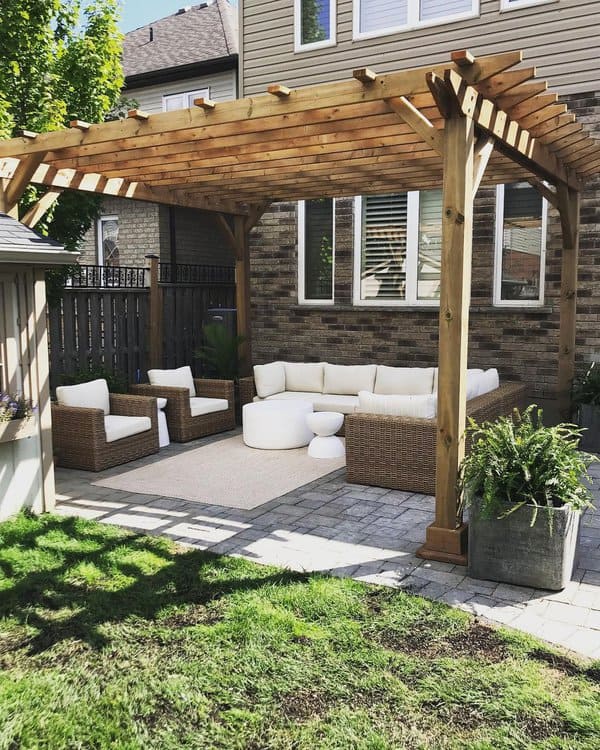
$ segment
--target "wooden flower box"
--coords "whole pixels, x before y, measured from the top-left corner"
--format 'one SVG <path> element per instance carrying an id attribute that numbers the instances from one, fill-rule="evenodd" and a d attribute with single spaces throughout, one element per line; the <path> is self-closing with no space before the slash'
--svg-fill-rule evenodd
<path id="1" fill-rule="evenodd" d="M 26 438 L 33 436 L 37 433 L 37 420 L 33 417 L 13 420 L 6 422 L 0 422 L 0 443 L 4 443 Z"/>

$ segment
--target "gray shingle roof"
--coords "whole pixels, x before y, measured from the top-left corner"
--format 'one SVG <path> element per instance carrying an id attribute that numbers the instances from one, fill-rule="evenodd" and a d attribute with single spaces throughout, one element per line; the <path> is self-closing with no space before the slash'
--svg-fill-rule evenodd
<path id="1" fill-rule="evenodd" d="M 123 55 L 124 72 L 127 77 L 203 62 L 238 54 L 237 15 L 237 8 L 232 7 L 227 0 L 217 0 L 209 6 L 200 5 L 190 6 L 188 10 L 158 20 L 126 34 L 124 42 Z"/>
<path id="2" fill-rule="evenodd" d="M 41 236 L 38 233 L 5 214 L 0 212 L 0 248 L 14 250 L 32 250 L 36 251 L 49 249 L 54 250 L 62 250 L 62 246 L 57 242 L 49 238 Z"/>

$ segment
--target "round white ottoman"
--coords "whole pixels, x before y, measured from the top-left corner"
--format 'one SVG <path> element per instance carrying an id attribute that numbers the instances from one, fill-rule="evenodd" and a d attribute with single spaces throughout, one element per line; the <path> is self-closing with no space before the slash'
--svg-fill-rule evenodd
<path id="1" fill-rule="evenodd" d="M 169 445 L 170 439 L 166 417 L 163 411 L 167 403 L 167 398 L 157 397 L 158 422 L 159 442 L 159 447 L 165 447 Z"/>
<path id="2" fill-rule="evenodd" d="M 274 450 L 299 448 L 308 445 L 314 435 L 306 424 L 306 416 L 313 411 L 312 402 L 299 400 L 282 401 L 278 400 L 257 402 L 244 405 L 242 410 L 243 438 L 245 445 L 254 448 Z"/>
<path id="3" fill-rule="evenodd" d="M 344 419 L 344 414 L 336 412 L 314 412 L 306 416 L 306 421 L 308 426 L 316 435 L 309 444 L 308 453 L 311 457 L 318 458 L 337 458 L 345 455 L 345 447 L 343 441 L 334 434 L 342 427 Z"/>

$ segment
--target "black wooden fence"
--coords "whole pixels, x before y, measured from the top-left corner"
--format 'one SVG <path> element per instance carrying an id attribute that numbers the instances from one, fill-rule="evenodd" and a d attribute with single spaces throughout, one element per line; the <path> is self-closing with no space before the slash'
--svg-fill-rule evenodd
<path id="1" fill-rule="evenodd" d="M 48 310 L 51 388 L 59 386 L 65 377 L 79 372 L 104 371 L 120 375 L 132 384 L 140 377 L 144 381 L 149 364 L 149 323 L 150 291 L 147 286 L 148 274 L 136 274 L 131 267 L 122 271 L 83 267 L 73 283 L 65 289 L 61 304 Z M 169 264 L 169 270 L 162 273 L 163 278 L 190 279 L 184 282 L 174 281 L 160 284 L 163 302 L 163 367 L 176 367 L 190 363 L 199 374 L 199 364 L 193 354 L 201 345 L 201 331 L 208 310 L 212 308 L 231 308 L 235 306 L 235 286 L 233 269 L 187 266 L 179 270 Z"/>

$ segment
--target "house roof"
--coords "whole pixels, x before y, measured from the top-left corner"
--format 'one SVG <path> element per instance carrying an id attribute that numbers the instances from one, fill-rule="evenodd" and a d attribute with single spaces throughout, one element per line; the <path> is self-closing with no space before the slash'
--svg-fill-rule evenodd
<path id="1" fill-rule="evenodd" d="M 123 67 L 127 78 L 238 55 L 237 10 L 225 0 L 216 0 L 211 4 L 203 4 L 185 7 L 176 13 L 129 32 L 125 37 L 123 48 Z"/>
<path id="2" fill-rule="evenodd" d="M 73 263 L 78 255 L 64 250 L 62 245 L 52 239 L 42 236 L 18 221 L 5 214 L 0 212 L 0 263 L 12 263 L 39 264 L 48 265 Z"/>

